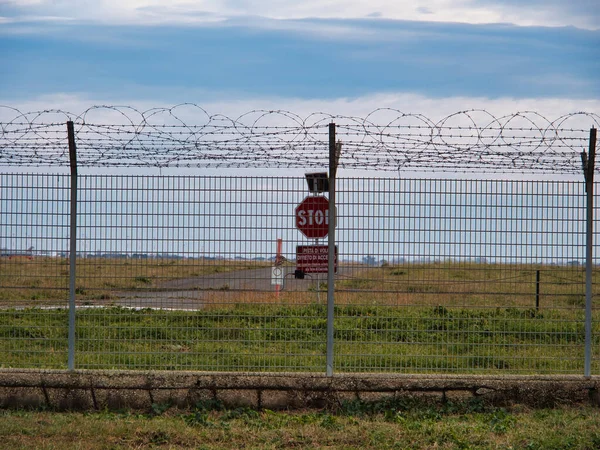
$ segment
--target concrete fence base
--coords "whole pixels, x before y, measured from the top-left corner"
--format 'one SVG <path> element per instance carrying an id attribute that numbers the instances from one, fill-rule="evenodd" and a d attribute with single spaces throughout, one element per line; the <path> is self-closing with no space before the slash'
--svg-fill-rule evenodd
<path id="1" fill-rule="evenodd" d="M 0 408 L 48 408 L 58 410 L 90 410 L 117 409 L 150 410 L 153 404 L 167 404 L 182 408 L 191 408 L 203 401 L 216 400 L 229 407 L 245 406 L 254 408 L 289 409 L 334 407 L 350 400 L 375 401 L 393 398 L 417 397 L 437 402 L 454 401 L 467 401 L 477 398 L 495 405 L 523 404 L 533 407 L 551 407 L 560 405 L 589 404 L 600 406 L 600 377 L 551 376 L 442 376 L 342 374 L 329 377 L 320 374 L 280 373 L 258 374 L 181 372 L 64 371 L 54 370 L 20 370 L 2 369 L 0 373 Z"/>

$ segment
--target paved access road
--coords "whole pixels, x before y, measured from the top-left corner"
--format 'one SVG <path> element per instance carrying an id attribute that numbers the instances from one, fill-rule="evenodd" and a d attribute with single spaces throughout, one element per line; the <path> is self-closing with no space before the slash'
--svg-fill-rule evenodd
<path id="1" fill-rule="evenodd" d="M 161 283 L 157 288 L 146 291 L 134 291 L 120 292 L 116 294 L 117 299 L 112 299 L 111 304 L 122 306 L 146 308 L 185 309 L 193 310 L 203 308 L 206 303 L 226 303 L 243 300 L 244 295 L 251 295 L 258 300 L 260 296 L 266 293 L 272 295 L 275 291 L 275 287 L 271 283 L 271 267 L 233 271 L 176 280 Z M 294 279 L 294 266 L 283 266 L 284 276 L 284 284 L 283 291 L 297 291 L 304 292 L 316 287 L 317 277 L 321 284 L 327 281 L 327 274 L 309 274 L 304 280 Z M 338 275 L 349 272 L 349 268 L 340 267 Z M 318 294 L 323 301 L 326 297 L 326 291 Z"/>

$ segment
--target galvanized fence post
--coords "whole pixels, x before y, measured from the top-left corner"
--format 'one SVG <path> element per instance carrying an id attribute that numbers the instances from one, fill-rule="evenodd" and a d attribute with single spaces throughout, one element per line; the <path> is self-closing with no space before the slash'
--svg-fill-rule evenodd
<path id="1" fill-rule="evenodd" d="M 536 272 L 536 286 L 535 305 L 536 311 L 539 311 L 540 303 L 540 287 L 541 271 L 538 269 Z"/>
<path id="2" fill-rule="evenodd" d="M 591 365 L 592 353 L 591 349 L 592 337 L 592 298 L 593 248 L 593 224 L 594 216 L 593 212 L 594 204 L 594 173 L 596 142 L 597 129 L 591 127 L 589 142 L 589 154 L 583 153 L 581 154 L 583 166 L 587 199 L 586 204 L 586 293 L 585 316 L 585 346 L 584 377 L 591 377 Z"/>
<path id="3" fill-rule="evenodd" d="M 335 229 L 336 223 L 335 190 L 337 165 L 336 144 L 336 127 L 335 123 L 329 123 L 329 200 L 328 213 L 329 217 L 328 232 L 328 260 L 327 305 L 327 344 L 326 367 L 326 375 L 330 377 L 333 376 L 334 358 L 334 294 L 335 252 Z"/>
<path id="4" fill-rule="evenodd" d="M 69 258 L 70 262 L 69 279 L 69 302 L 68 325 L 68 370 L 74 370 L 75 366 L 75 326 L 76 318 L 75 314 L 76 310 L 75 300 L 76 290 L 76 269 L 77 247 L 77 172 L 76 147 L 73 122 L 68 120 L 67 124 L 71 179 L 70 186 L 70 243 Z"/>

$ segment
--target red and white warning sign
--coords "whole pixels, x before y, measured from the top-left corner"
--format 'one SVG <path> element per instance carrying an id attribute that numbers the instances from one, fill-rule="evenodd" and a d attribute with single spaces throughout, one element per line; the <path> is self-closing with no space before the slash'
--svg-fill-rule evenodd
<path id="1" fill-rule="evenodd" d="M 305 246 L 297 246 L 296 263 L 296 269 L 304 272 L 305 273 L 328 273 L 328 245 L 307 245 Z M 334 271 L 337 274 L 338 252 L 337 245 L 335 248 Z"/>
<path id="2" fill-rule="evenodd" d="M 322 238 L 327 237 L 329 225 L 329 202 L 327 198 L 322 196 L 308 196 L 295 208 L 295 217 L 296 227 L 308 238 Z"/>

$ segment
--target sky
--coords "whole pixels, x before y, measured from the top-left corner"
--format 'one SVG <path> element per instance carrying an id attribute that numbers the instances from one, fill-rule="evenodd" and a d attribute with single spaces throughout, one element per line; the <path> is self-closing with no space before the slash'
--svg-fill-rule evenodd
<path id="1" fill-rule="evenodd" d="M 596 0 L 302 0 L 233 0 L 179 1 L 149 0 L 0 0 L 0 104 L 26 112 L 60 108 L 77 116 L 95 105 L 123 105 L 142 111 L 190 102 L 200 106 L 211 114 L 223 114 L 234 118 L 256 109 L 287 110 L 302 118 L 317 112 L 338 115 L 365 117 L 374 110 L 387 108 L 427 117 L 434 123 L 460 110 L 483 109 L 497 117 L 522 111 L 534 111 L 551 121 L 565 114 L 581 112 L 600 114 L 600 10 Z M 585 130 L 596 124 L 584 113 L 565 125 Z M 188 171 L 190 174 L 224 174 L 223 170 Z M 0 122 L 15 111 L 0 107 Z M 0 171 L 23 171 L 18 166 Z M 193 125 L 193 113 L 185 118 Z M 182 168 L 170 173 L 185 173 Z"/>
<path id="2" fill-rule="evenodd" d="M 572 112 L 600 113 L 600 11 L 595 0 L 498 0 L 369 0 L 288 1 L 282 0 L 167 1 L 155 0 L 0 0 L 0 103 L 25 112 L 59 108 L 77 115 L 95 105 L 127 105 L 142 110 L 187 102 L 197 104 L 210 113 L 235 117 L 255 109 L 287 110 L 305 118 L 313 112 L 362 117 L 379 108 L 392 108 L 407 113 L 422 114 L 435 122 L 452 113 L 470 109 L 484 109 L 497 117 L 521 111 L 535 111 L 551 120 Z M 586 129 L 593 125 L 585 115 L 580 123 L 569 124 Z"/>

